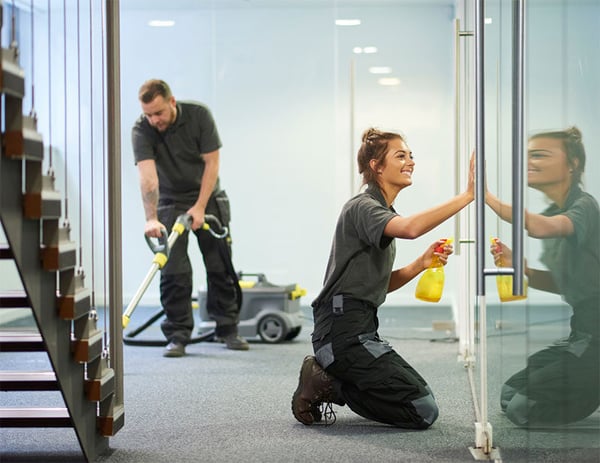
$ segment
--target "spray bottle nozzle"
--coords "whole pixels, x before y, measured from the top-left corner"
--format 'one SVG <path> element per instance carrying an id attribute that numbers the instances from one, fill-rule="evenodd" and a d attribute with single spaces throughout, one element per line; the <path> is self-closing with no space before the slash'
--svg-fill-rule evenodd
<path id="1" fill-rule="evenodd" d="M 495 246 L 495 250 L 496 252 L 500 252 L 501 251 L 501 247 L 499 243 L 499 238 L 495 237 L 491 237 L 490 240 L 491 244 Z"/>
<path id="2" fill-rule="evenodd" d="M 453 240 L 452 238 L 447 238 L 449 239 L 445 239 L 445 242 L 435 248 L 435 252 L 439 253 L 443 253 L 444 251 L 444 247 L 448 245 L 452 244 Z"/>

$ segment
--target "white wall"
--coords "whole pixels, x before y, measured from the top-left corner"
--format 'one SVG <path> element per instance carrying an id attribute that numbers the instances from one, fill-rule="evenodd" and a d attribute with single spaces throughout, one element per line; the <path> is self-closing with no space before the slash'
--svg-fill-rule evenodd
<path id="1" fill-rule="evenodd" d="M 126 295 L 130 294 L 146 272 L 144 257 L 151 259 L 142 238 L 143 220 L 136 170 L 133 164 L 128 129 L 140 112 L 136 89 L 146 78 L 159 77 L 169 82 L 176 97 L 197 99 L 211 105 L 223 139 L 221 181 L 231 198 L 233 211 L 234 263 L 238 270 L 265 273 L 270 280 L 279 284 L 298 283 L 308 290 L 307 304 L 320 289 L 337 214 L 358 185 L 352 183 L 355 153 L 362 131 L 371 125 L 404 132 L 416 157 L 415 185 L 401 194 L 395 206 L 400 213 L 409 214 L 447 198 L 454 191 L 450 182 L 437 180 L 451 166 L 452 126 L 452 7 L 401 7 L 351 9 L 337 12 L 339 16 L 362 18 L 362 25 L 356 28 L 335 28 L 336 12 L 331 7 L 307 8 L 262 8 L 155 11 L 122 11 L 122 58 L 124 218 L 126 225 L 123 238 Z M 439 230 L 413 243 L 398 243 L 398 265 L 417 256 L 428 243 L 450 232 Z M 390 65 L 403 84 L 394 88 L 377 86 L 376 77 L 365 70 L 372 65 Z M 350 62 L 354 57 L 356 70 L 354 151 L 350 152 Z M 168 30 L 147 27 L 148 19 L 173 19 L 177 26 Z M 376 45 L 380 52 L 374 55 L 353 55 L 353 46 Z M 196 283 L 201 286 L 204 276 L 200 257 L 196 259 Z M 157 300 L 157 284 L 148 289 L 145 301 Z"/>

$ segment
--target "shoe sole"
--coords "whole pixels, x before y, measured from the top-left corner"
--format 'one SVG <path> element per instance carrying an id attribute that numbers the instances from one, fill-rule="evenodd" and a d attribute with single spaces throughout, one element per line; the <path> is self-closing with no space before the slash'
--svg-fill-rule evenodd
<path id="1" fill-rule="evenodd" d="M 249 346 L 248 345 L 232 346 L 227 345 L 226 347 L 231 350 L 245 351 L 249 350 Z"/>
<path id="2" fill-rule="evenodd" d="M 181 351 L 177 350 L 165 350 L 163 353 L 163 357 L 169 358 L 173 358 L 182 357 L 185 355 L 185 350 Z"/>
<path id="3" fill-rule="evenodd" d="M 242 343 L 233 345 L 227 344 L 227 342 L 222 338 L 217 337 L 216 339 L 215 337 L 215 341 L 221 343 L 226 344 L 226 347 L 231 350 L 240 350 L 245 351 L 249 350 L 249 345 L 247 342 L 243 344 Z"/>
<path id="4" fill-rule="evenodd" d="M 307 356 L 303 361 L 299 376 L 298 386 L 293 395 L 291 404 L 292 411 L 295 418 L 300 422 L 305 425 L 309 425 L 313 424 L 314 420 L 309 410 L 309 415 L 313 420 L 309 421 L 308 422 L 297 414 L 294 405 L 299 397 L 301 393 L 302 387 L 302 378 L 303 374 L 307 368 L 310 369 L 312 365 L 307 361 L 311 356 Z"/>

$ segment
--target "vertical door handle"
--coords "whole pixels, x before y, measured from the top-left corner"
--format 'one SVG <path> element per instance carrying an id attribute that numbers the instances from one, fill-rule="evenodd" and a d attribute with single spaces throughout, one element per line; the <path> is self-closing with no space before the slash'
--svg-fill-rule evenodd
<path id="1" fill-rule="evenodd" d="M 512 105 L 513 122 L 512 127 L 512 172 L 513 176 L 512 187 L 512 223 L 513 263 L 514 272 L 513 281 L 513 294 L 523 294 L 524 276 L 523 278 L 524 236 L 524 146 L 524 67 L 525 45 L 525 0 L 514 0 L 513 5 L 513 37 L 512 44 L 513 48 Z"/>
<path id="2" fill-rule="evenodd" d="M 477 295 L 485 295 L 485 275 L 513 274 L 513 294 L 523 294 L 524 279 L 523 277 L 524 209 L 524 85 L 525 25 L 525 0 L 513 0 L 512 83 L 512 222 L 513 267 L 492 268 L 488 269 L 484 268 L 486 247 L 485 232 L 485 111 L 484 94 L 484 33 L 483 0 L 477 0 L 475 9 L 476 17 L 475 51 L 476 95 L 476 221 L 478 225 L 476 232 L 476 249 Z"/>

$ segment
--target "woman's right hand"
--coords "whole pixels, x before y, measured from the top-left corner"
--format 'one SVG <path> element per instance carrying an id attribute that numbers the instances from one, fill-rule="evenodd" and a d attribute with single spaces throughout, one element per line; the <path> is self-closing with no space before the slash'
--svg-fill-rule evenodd
<path id="1" fill-rule="evenodd" d="M 490 251 L 494 258 L 494 262 L 497 267 L 512 267 L 512 250 L 497 238 L 496 237 L 490 247 Z"/>
<path id="2" fill-rule="evenodd" d="M 431 244 L 427 249 L 422 255 L 421 258 L 423 269 L 427 269 L 431 265 L 434 255 L 437 257 L 442 265 L 446 265 L 449 257 L 453 252 L 453 248 L 452 244 L 448 244 L 446 239 L 443 238 Z"/>

